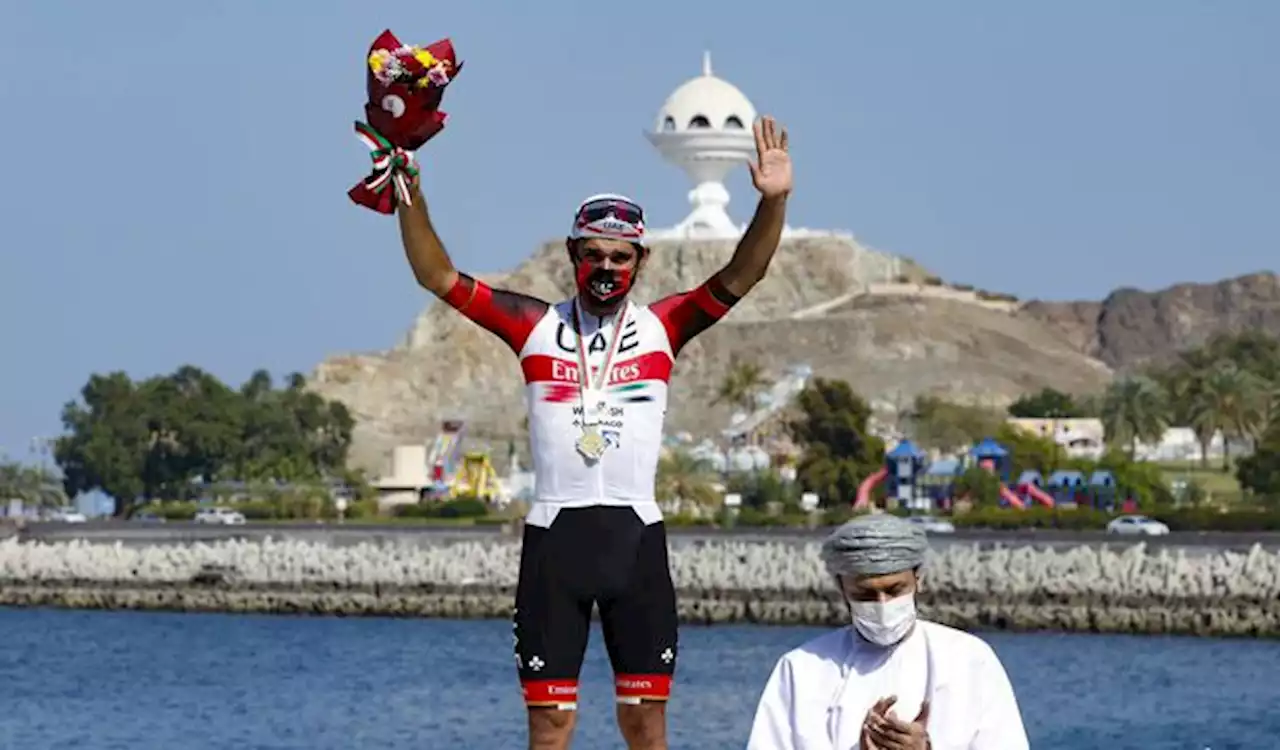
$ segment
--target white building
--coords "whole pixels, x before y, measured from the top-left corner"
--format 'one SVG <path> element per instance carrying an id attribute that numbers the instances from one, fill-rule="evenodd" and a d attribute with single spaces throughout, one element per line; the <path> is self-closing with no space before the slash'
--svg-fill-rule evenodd
<path id="1" fill-rule="evenodd" d="M 724 182 L 731 171 L 756 158 L 752 126 L 757 116 L 756 108 L 741 90 L 713 73 L 710 53 L 704 53 L 701 75 L 688 80 L 674 90 L 659 109 L 652 130 L 645 135 L 665 160 L 683 170 L 694 185 L 688 196 L 692 211 L 681 221 L 670 228 L 648 228 L 647 232 L 653 239 L 736 239 L 744 232 L 747 223 L 735 223 L 727 211 L 730 195 Z M 784 237 L 832 236 L 832 232 L 788 228 L 784 228 Z"/>
<path id="2" fill-rule="evenodd" d="M 427 445 L 397 445 L 392 452 L 390 472 L 372 483 L 378 494 L 378 504 L 380 508 L 388 508 L 399 505 L 408 505 L 418 503 L 424 491 L 432 486 L 427 470 L 428 464 Z"/>
<path id="3" fill-rule="evenodd" d="M 1101 420 L 1094 418 L 1008 418 L 1008 423 L 1026 432 L 1052 440 L 1063 449 L 1067 456 L 1074 458 L 1082 458 L 1095 460 L 1101 457 L 1105 451 L 1105 431 Z"/>
<path id="4" fill-rule="evenodd" d="M 1140 460 L 1171 462 L 1204 462 L 1221 461 L 1224 452 L 1229 450 L 1231 457 L 1242 457 L 1251 454 L 1254 449 L 1249 440 L 1225 440 L 1221 431 L 1215 432 L 1207 446 L 1207 452 L 1200 444 L 1192 427 L 1171 427 L 1166 429 L 1158 443 L 1150 444 L 1138 442 L 1136 454 Z"/>

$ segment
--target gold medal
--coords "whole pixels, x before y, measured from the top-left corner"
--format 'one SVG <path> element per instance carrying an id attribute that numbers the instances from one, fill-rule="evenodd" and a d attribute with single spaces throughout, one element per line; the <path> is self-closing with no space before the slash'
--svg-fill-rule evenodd
<path id="1" fill-rule="evenodd" d="M 626 325 L 630 303 L 624 302 L 616 317 L 615 326 L 600 369 L 598 380 L 593 378 L 587 355 L 586 337 L 578 302 L 575 298 L 573 308 L 574 320 L 577 336 L 577 349 L 579 369 L 580 423 L 584 433 L 576 442 L 577 450 L 589 460 L 596 461 L 600 459 L 608 447 L 608 441 L 600 434 L 598 425 L 602 422 L 608 410 L 608 401 L 604 393 L 609 384 L 613 361 Z"/>
<path id="2" fill-rule="evenodd" d="M 577 447 L 580 453 L 585 457 L 591 460 L 597 460 L 601 458 L 607 446 L 607 442 L 593 426 L 585 429 L 583 435 L 577 440 Z"/>

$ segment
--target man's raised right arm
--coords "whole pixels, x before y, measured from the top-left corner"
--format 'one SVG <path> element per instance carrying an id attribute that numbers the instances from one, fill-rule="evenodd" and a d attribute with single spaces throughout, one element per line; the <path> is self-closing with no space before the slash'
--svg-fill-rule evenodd
<path id="1" fill-rule="evenodd" d="M 430 220 L 425 199 L 416 184 L 412 189 L 412 205 L 399 204 L 397 212 L 403 244 L 407 259 L 418 283 L 468 318 L 500 337 L 516 352 L 520 351 L 534 327 L 547 311 L 547 303 L 524 294 L 492 288 L 483 282 L 456 270 Z"/>
<path id="2" fill-rule="evenodd" d="M 457 283 L 459 275 L 432 224 L 420 188 L 415 184 L 411 189 L 412 205 L 399 204 L 397 211 L 403 245 L 408 261 L 416 279 L 420 285 L 440 298 L 444 298 Z"/>

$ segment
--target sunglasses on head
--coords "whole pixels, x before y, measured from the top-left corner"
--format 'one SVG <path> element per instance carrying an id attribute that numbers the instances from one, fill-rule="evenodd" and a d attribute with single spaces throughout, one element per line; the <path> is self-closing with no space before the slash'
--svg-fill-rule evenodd
<path id="1" fill-rule="evenodd" d="M 633 225 L 643 225 L 644 221 L 643 210 L 635 204 L 628 201 L 616 199 L 601 199 L 584 205 L 578 210 L 577 225 L 582 226 L 600 221 L 611 215 L 618 220 Z"/>

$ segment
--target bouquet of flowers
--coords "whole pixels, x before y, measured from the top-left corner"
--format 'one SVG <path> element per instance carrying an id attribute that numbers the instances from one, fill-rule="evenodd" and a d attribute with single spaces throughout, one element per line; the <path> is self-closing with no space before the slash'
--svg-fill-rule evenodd
<path id="1" fill-rule="evenodd" d="M 366 122 L 355 122 L 356 135 L 370 148 L 373 165 L 371 174 L 347 193 L 354 202 L 385 214 L 393 213 L 396 201 L 410 203 L 409 185 L 419 172 L 412 153 L 442 130 L 447 116 L 439 109 L 445 89 L 461 69 L 451 42 L 448 38 L 423 46 L 403 45 L 390 30 L 384 30 L 371 45 L 367 61 L 367 82 L 368 100 L 365 106 Z"/>

